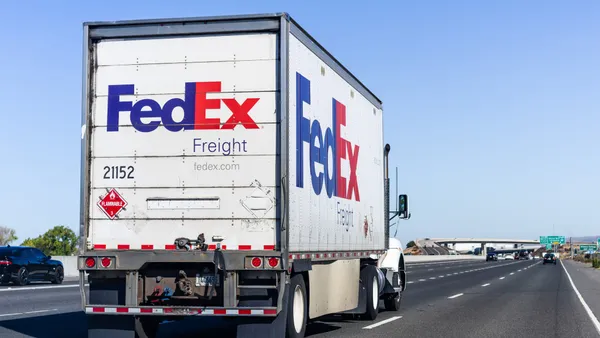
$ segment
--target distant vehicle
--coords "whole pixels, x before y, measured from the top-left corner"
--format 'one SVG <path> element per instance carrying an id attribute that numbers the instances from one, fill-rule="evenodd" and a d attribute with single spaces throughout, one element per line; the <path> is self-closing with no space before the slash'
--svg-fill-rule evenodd
<path id="1" fill-rule="evenodd" d="M 513 260 L 516 258 L 512 255 L 508 254 L 504 256 L 504 259 L 507 260 Z"/>
<path id="2" fill-rule="evenodd" d="M 62 262 L 55 260 L 51 260 L 52 256 L 47 256 L 40 250 L 36 248 L 19 246 L 0 246 L 0 284 L 6 284 L 13 282 L 14 284 L 23 286 L 28 284 L 33 281 L 49 281 L 55 284 L 62 284 L 64 277 L 64 268 Z"/>
<path id="3" fill-rule="evenodd" d="M 555 255 L 552 253 L 546 253 L 544 256 L 543 260 L 543 264 L 552 264 L 556 265 L 557 264 Z"/>
<path id="4" fill-rule="evenodd" d="M 498 256 L 497 253 L 491 252 L 492 253 L 487 253 L 486 260 L 487 261 L 496 261 L 498 260 Z"/>

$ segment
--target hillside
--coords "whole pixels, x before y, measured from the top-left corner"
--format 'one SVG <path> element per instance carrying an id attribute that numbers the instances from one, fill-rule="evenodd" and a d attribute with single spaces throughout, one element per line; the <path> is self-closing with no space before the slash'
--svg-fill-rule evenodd
<path id="1" fill-rule="evenodd" d="M 566 238 L 567 241 L 572 240 L 573 242 L 582 243 L 595 243 L 596 241 L 600 236 L 600 235 L 595 235 L 597 236 L 584 236 L 576 237 Z"/>

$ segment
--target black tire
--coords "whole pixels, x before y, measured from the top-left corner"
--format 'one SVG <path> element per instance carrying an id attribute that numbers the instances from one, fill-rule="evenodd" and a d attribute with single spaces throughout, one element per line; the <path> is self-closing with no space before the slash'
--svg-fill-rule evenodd
<path id="1" fill-rule="evenodd" d="M 289 286 L 288 311 L 286 321 L 286 338 L 304 338 L 308 319 L 308 299 L 304 279 L 301 274 L 296 274 L 291 278 Z M 302 320 L 301 327 L 298 329 L 295 324 L 295 320 L 294 305 L 295 300 L 303 303 L 302 316 Z"/>
<path id="2" fill-rule="evenodd" d="M 160 319 L 149 317 L 136 317 L 135 322 L 135 326 L 136 338 L 155 338 L 158 333 L 160 323 Z"/>
<path id="3" fill-rule="evenodd" d="M 386 311 L 395 311 L 393 312 L 399 311 L 401 304 L 402 297 L 402 293 L 395 293 L 397 294 L 387 296 L 384 301 L 384 304 Z"/>
<path id="4" fill-rule="evenodd" d="M 366 320 L 371 320 L 371 321 L 376 319 L 379 311 L 379 289 L 380 289 L 378 276 L 376 267 L 372 265 L 367 265 L 360 271 L 361 284 L 366 290 L 366 312 L 362 314 L 362 318 Z"/>
<path id="5" fill-rule="evenodd" d="M 56 269 L 55 274 L 51 281 L 53 285 L 54 284 L 62 284 L 62 283 L 64 279 L 64 271 L 63 267 L 59 266 Z"/>
<path id="6" fill-rule="evenodd" d="M 23 286 L 27 285 L 30 283 L 29 278 L 29 272 L 27 268 L 25 267 L 21 267 L 18 271 L 17 275 L 17 279 L 14 281 L 16 285 Z"/>

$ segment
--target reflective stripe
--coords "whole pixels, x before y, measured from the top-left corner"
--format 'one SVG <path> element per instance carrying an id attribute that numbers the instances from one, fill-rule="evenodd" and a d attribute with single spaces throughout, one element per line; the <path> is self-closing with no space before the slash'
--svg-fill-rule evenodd
<path id="1" fill-rule="evenodd" d="M 190 307 L 105 307 L 87 306 L 85 312 L 89 314 L 112 314 L 165 315 L 178 315 L 176 316 L 187 315 L 228 316 L 241 316 L 245 315 L 252 316 L 273 316 L 277 315 L 277 308 L 212 308 Z"/>

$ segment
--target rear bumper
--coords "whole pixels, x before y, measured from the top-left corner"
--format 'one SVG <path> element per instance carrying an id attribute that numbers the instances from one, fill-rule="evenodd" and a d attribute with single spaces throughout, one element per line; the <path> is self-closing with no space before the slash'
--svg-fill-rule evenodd
<path id="1" fill-rule="evenodd" d="M 90 315 L 181 316 L 231 316 L 274 317 L 281 311 L 282 297 L 285 286 L 286 273 L 284 269 L 286 262 L 278 251 L 222 251 L 218 256 L 219 264 L 214 264 L 216 253 L 212 251 L 188 251 L 142 252 L 94 251 L 78 257 L 83 310 Z M 170 301 L 172 294 L 159 298 L 168 300 L 156 302 L 149 297 L 152 290 L 156 290 L 156 286 L 161 285 L 161 289 L 176 291 L 178 282 L 171 281 L 178 272 L 184 268 L 194 290 L 193 295 L 202 295 L 205 290 L 200 290 L 198 284 L 198 272 L 189 273 L 190 270 L 202 271 L 208 266 L 212 272 L 218 266 L 220 285 L 213 291 L 217 292 L 212 300 L 201 297 L 182 301 L 180 292 L 177 299 Z M 247 267 L 252 257 L 281 257 L 280 264 L 275 268 L 263 268 L 255 269 Z M 105 269 L 99 264 L 92 268 L 85 267 L 85 260 L 88 256 L 100 259 L 111 256 L 114 263 Z M 83 287 L 88 273 L 89 288 Z M 260 284 L 266 280 L 272 280 L 272 284 Z M 255 274 L 261 275 L 260 279 L 256 279 Z M 253 284 L 255 279 L 260 282 Z"/>

